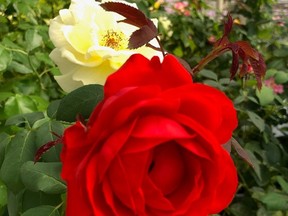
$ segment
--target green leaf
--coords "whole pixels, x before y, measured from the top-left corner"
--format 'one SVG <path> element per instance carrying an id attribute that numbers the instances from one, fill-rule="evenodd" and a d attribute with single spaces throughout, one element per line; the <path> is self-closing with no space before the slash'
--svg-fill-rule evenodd
<path id="1" fill-rule="evenodd" d="M 279 71 L 275 69 L 268 69 L 266 72 L 265 76 L 265 80 L 270 78 L 273 77 L 274 77 L 274 75 Z"/>
<path id="2" fill-rule="evenodd" d="M 38 61 L 40 61 L 46 64 L 47 65 L 51 66 L 52 67 L 56 66 L 55 65 L 49 56 L 49 53 L 36 52 L 35 55 Z"/>
<path id="3" fill-rule="evenodd" d="M 66 191 L 66 187 L 65 183 L 61 180 L 60 175 L 62 164 L 57 162 L 43 163 L 45 162 L 39 162 L 35 164 L 34 163 L 33 161 L 28 161 L 22 166 L 21 171 L 21 177 L 25 187 L 32 191 L 36 191 L 34 192 L 40 191 L 44 192 L 48 194 L 60 194 L 65 192 Z"/>
<path id="4" fill-rule="evenodd" d="M 64 130 L 64 126 L 60 123 L 56 121 L 52 120 L 53 121 L 48 121 L 43 124 L 35 131 L 36 135 L 36 139 L 35 142 L 37 149 L 41 147 L 43 145 L 53 140 L 58 139 L 52 133 L 52 132 L 59 135 L 60 136 L 62 135 Z M 62 147 L 62 145 L 57 145 L 49 149 L 49 151 L 45 152 L 46 153 L 42 155 L 42 160 L 46 162 L 59 162 L 60 160 L 60 154 Z"/>
<path id="5" fill-rule="evenodd" d="M 61 100 L 54 100 L 56 101 L 52 101 L 49 105 L 47 109 L 47 113 L 48 117 L 52 119 L 56 118 L 57 111 L 59 107 Z"/>
<path id="6" fill-rule="evenodd" d="M 58 110 L 57 109 L 56 119 L 59 120 L 70 122 L 75 122 L 77 118 L 78 115 L 81 115 L 83 118 L 88 119 L 93 110 L 98 103 L 102 100 L 103 96 L 103 86 L 95 84 L 91 85 L 87 85 L 77 89 L 73 91 L 64 97 L 60 103 Z"/>
<path id="7" fill-rule="evenodd" d="M 37 107 L 33 100 L 29 97 L 30 96 L 16 94 L 15 96 L 11 97 L 7 100 L 5 104 L 4 111 L 5 115 L 9 117 L 14 115 L 28 113 L 32 112 L 37 111 Z"/>
<path id="8" fill-rule="evenodd" d="M 260 105 L 265 106 L 273 102 L 273 101 L 275 97 L 275 95 L 272 88 L 266 86 L 262 86 L 262 88 L 259 92 L 258 88 L 256 91 L 256 96 L 258 97 L 260 104 Z"/>
<path id="9" fill-rule="evenodd" d="M 245 102 L 245 96 L 241 95 L 237 97 L 234 99 L 234 104 L 236 105 L 242 103 L 244 100 Z"/>
<path id="10" fill-rule="evenodd" d="M 259 132 L 263 132 L 265 127 L 265 123 L 263 119 L 260 116 L 253 112 L 249 111 L 247 111 L 247 113 L 249 117 L 249 118 L 254 125 L 261 131 Z"/>
<path id="11" fill-rule="evenodd" d="M 0 180 L 0 209 L 6 205 L 7 203 L 7 189 L 4 183 Z"/>
<path id="12" fill-rule="evenodd" d="M 269 192 L 260 199 L 267 207 L 267 209 L 272 210 L 288 210 L 288 195 L 287 195 L 280 193 L 273 192 Z"/>
<path id="13" fill-rule="evenodd" d="M 10 190 L 8 190 L 8 200 L 7 207 L 9 215 L 10 216 L 19 216 L 19 212 L 21 212 L 21 205 L 23 193 L 24 192 L 23 190 L 18 193 L 15 193 L 15 194 Z"/>
<path id="14" fill-rule="evenodd" d="M 26 50 L 29 51 L 30 51 L 40 46 L 41 46 L 42 42 L 42 37 L 38 34 L 37 30 L 34 29 L 30 29 L 25 32 L 26 48 L 27 46 Z"/>
<path id="15" fill-rule="evenodd" d="M 28 74 L 33 73 L 33 70 L 29 67 L 22 63 L 16 61 L 12 61 L 9 66 L 9 70 L 10 70 L 23 74 Z"/>
<path id="16" fill-rule="evenodd" d="M 177 47 L 173 50 L 173 54 L 176 56 L 181 57 L 184 55 L 182 48 L 179 46 Z"/>
<path id="17" fill-rule="evenodd" d="M 34 157 L 35 150 L 35 138 L 34 134 L 30 131 L 24 130 L 20 130 L 15 136 L 7 147 L 5 156 L 0 172 L 0 176 L 3 181 L 9 189 L 15 193 L 19 192 L 24 186 L 21 180 L 20 175 L 20 170 L 22 165 L 27 161 L 32 161 Z"/>
<path id="18" fill-rule="evenodd" d="M 239 203 L 233 203 L 229 208 L 229 209 L 233 215 L 238 216 L 246 216 L 250 215 L 249 216 L 253 215 L 252 213 L 251 206 L 247 205 L 248 204 L 241 203 L 237 202 Z"/>
<path id="19" fill-rule="evenodd" d="M 0 168 L 2 164 L 4 159 L 6 147 L 11 140 L 11 137 L 6 133 L 2 132 L 1 134 L 0 132 Z"/>
<path id="20" fill-rule="evenodd" d="M 273 51 L 273 55 L 276 57 L 287 57 L 288 56 L 288 52 L 287 47 L 281 47 L 283 48 L 278 48 Z"/>
<path id="21" fill-rule="evenodd" d="M 275 74 L 274 79 L 275 77 L 275 82 L 279 84 L 282 84 L 287 82 L 288 80 L 288 75 L 287 71 L 286 73 L 283 71 L 279 71 Z"/>
<path id="22" fill-rule="evenodd" d="M 205 84 L 219 89 L 220 87 L 221 89 L 221 85 L 216 81 L 208 79 L 209 80 L 204 80 L 203 83 Z"/>
<path id="23" fill-rule="evenodd" d="M 32 208 L 33 208 L 44 205 L 55 206 L 57 206 L 62 203 L 61 194 L 47 194 L 43 192 L 33 192 L 29 190 L 26 189 L 23 194 L 21 203 L 22 211 L 23 212 L 24 212 Z"/>
<path id="24" fill-rule="evenodd" d="M 27 113 L 23 114 L 15 115 L 7 119 L 5 125 L 19 125 L 26 124 L 31 128 L 36 121 L 40 119 L 44 118 L 44 114 L 41 112 L 35 112 L 31 113 Z"/>
<path id="25" fill-rule="evenodd" d="M 9 51 L 0 46 L 0 71 L 4 71 L 11 62 L 12 60 L 12 53 Z"/>
<path id="26" fill-rule="evenodd" d="M 37 110 L 41 111 L 45 111 L 47 109 L 49 102 L 41 97 L 42 96 L 30 96 L 30 97 L 34 102 L 37 108 Z"/>
<path id="27" fill-rule="evenodd" d="M 49 206 L 45 205 L 47 206 L 42 205 L 44 206 L 40 206 L 33 208 L 32 208 L 24 212 L 21 216 L 37 216 L 35 215 L 40 216 L 60 216 L 60 215 L 56 207 L 52 206 Z"/>
<path id="28" fill-rule="evenodd" d="M 217 74 L 210 70 L 204 69 L 203 69 L 198 73 L 202 76 L 216 81 L 218 80 L 218 78 Z"/>
<path id="29" fill-rule="evenodd" d="M 287 194 L 288 194 L 288 181 L 287 181 L 281 176 L 276 176 L 276 179 L 279 184 L 284 192 Z"/>
<path id="30" fill-rule="evenodd" d="M 281 161 L 282 154 L 280 149 L 276 144 L 272 142 L 267 142 L 269 143 L 265 143 L 264 147 L 267 159 L 267 160 L 270 164 L 271 165 L 279 164 Z"/>
<path id="31" fill-rule="evenodd" d="M 9 92 L 0 92 L 0 102 L 4 101 L 10 97 L 14 95 L 13 93 Z"/>

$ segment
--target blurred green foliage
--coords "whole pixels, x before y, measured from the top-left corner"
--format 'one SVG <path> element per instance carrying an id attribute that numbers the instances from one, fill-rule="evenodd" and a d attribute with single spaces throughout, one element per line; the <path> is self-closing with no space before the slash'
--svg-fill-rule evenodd
<path id="1" fill-rule="evenodd" d="M 36 150 L 45 143 L 58 138 L 49 131 L 61 135 L 65 127 L 59 116 L 61 112 L 66 114 L 60 103 L 71 103 L 68 97 L 60 102 L 64 95 L 52 76 L 59 71 L 48 57 L 53 47 L 48 35 L 49 20 L 57 15 L 59 10 L 71 4 L 68 0 L 55 1 L 51 0 L 0 0 L 0 168 L 0 212 L 2 216 L 64 215 L 65 185 L 60 178 L 59 174 L 61 167 L 59 156 L 61 146 L 54 147 L 44 155 L 39 163 L 32 165 Z M 288 216 L 288 125 L 280 126 L 288 122 L 287 112 L 288 102 L 288 50 L 287 19 L 275 20 L 272 11 L 275 0 L 238 0 L 235 7 L 230 7 L 231 16 L 236 20 L 230 40 L 248 40 L 265 58 L 267 65 L 266 80 L 273 78 L 275 84 L 284 86 L 284 93 L 275 93 L 272 86 L 264 86 L 260 93 L 256 88 L 256 81 L 252 75 L 230 81 L 229 74 L 232 58 L 231 54 L 226 54 L 209 63 L 201 72 L 194 77 L 195 82 L 203 82 L 224 91 L 233 101 L 238 112 L 239 125 L 234 137 L 248 153 L 254 165 L 254 169 L 246 163 L 233 151 L 233 155 L 238 168 L 240 182 L 238 192 L 232 204 L 219 215 L 226 216 Z M 166 1 L 160 4 L 153 0 L 135 0 L 139 7 L 150 17 L 159 19 L 159 30 L 162 43 L 167 51 L 186 60 L 192 67 L 212 49 L 213 42 L 222 35 L 223 16 L 210 7 L 202 0 L 190 1 L 184 10 L 175 9 L 173 3 Z M 97 88 L 100 92 L 94 97 L 99 97 L 102 90 L 95 86 L 87 86 L 86 92 Z M 75 115 L 72 110 L 67 118 L 73 119 Z M 278 127 L 277 137 L 274 133 Z"/>

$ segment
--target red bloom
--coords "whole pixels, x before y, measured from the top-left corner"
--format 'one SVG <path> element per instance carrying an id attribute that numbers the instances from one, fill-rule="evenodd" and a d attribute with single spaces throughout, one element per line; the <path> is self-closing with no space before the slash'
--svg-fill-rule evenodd
<path id="1" fill-rule="evenodd" d="M 87 125 L 83 125 L 79 122 L 67 129 L 64 134 L 64 148 L 61 156 L 63 163 L 62 177 L 67 181 L 68 194 L 67 207 L 67 215 L 128 216 L 140 215 L 145 216 L 205 216 L 219 212 L 228 206 L 234 195 L 238 184 L 236 169 L 232 160 L 227 151 L 221 145 L 228 141 L 237 125 L 236 112 L 231 101 L 221 92 L 213 88 L 200 84 L 193 84 L 190 76 L 177 59 L 170 55 L 165 56 L 162 64 L 156 56 L 150 61 L 144 57 L 136 54 L 129 59 L 118 71 L 109 77 L 104 88 L 104 100 L 96 107 Z"/>

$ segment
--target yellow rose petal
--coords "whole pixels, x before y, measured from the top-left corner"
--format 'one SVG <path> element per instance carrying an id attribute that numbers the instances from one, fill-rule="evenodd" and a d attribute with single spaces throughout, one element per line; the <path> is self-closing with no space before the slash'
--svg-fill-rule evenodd
<path id="1" fill-rule="evenodd" d="M 83 54 L 85 54 L 90 47 L 93 46 L 93 40 L 91 32 L 91 28 L 87 27 L 88 26 L 77 25 L 72 27 L 71 26 L 67 26 L 67 28 L 63 29 L 65 37 L 72 47 L 77 51 Z"/>

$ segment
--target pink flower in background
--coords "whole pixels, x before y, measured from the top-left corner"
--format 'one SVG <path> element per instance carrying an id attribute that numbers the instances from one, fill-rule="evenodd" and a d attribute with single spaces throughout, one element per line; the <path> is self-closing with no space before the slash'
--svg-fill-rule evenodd
<path id="1" fill-rule="evenodd" d="M 174 8 L 177 10 L 182 11 L 180 12 L 184 12 L 185 8 L 190 4 L 186 1 L 182 2 L 177 2 L 174 4 Z"/>
<path id="2" fill-rule="evenodd" d="M 189 6 L 189 2 L 187 1 L 180 1 L 170 0 L 166 0 L 165 3 L 166 3 L 165 10 L 166 12 L 170 14 L 174 12 L 179 12 L 184 15 L 187 16 L 191 15 L 190 14 L 190 11 L 186 8 Z"/>
<path id="3" fill-rule="evenodd" d="M 275 94 L 280 94 L 284 92 L 284 88 L 283 85 L 279 84 L 277 84 L 275 83 L 275 79 L 272 77 L 264 81 L 264 83 L 267 87 L 271 87 L 273 90 Z"/>

